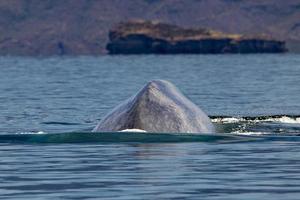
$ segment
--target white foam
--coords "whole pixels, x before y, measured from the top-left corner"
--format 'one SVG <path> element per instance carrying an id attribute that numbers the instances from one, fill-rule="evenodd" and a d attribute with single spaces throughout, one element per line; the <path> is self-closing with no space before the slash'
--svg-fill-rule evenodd
<path id="1" fill-rule="evenodd" d="M 286 116 L 283 116 L 279 117 L 272 117 L 264 119 L 247 119 L 240 117 L 230 117 L 218 118 L 212 119 L 212 122 L 219 123 L 230 123 L 247 122 L 252 122 L 256 123 L 263 122 L 276 122 L 287 123 L 296 124 L 300 124 L 300 117 L 294 118 Z"/>
<path id="2" fill-rule="evenodd" d="M 147 132 L 147 131 L 140 129 L 127 129 L 119 131 L 120 132 Z"/>
<path id="3" fill-rule="evenodd" d="M 120 132 L 147 132 L 147 131 L 140 129 L 127 129 L 119 131 Z"/>
<path id="4" fill-rule="evenodd" d="M 243 118 L 230 117 L 227 117 L 223 118 L 218 118 L 212 119 L 212 122 L 221 123 L 235 123 L 243 121 L 247 121 Z"/>
<path id="5" fill-rule="evenodd" d="M 238 131 L 230 132 L 233 134 L 241 135 L 254 136 L 267 135 L 271 133 L 263 132 L 243 132 L 240 130 Z"/>
<path id="6" fill-rule="evenodd" d="M 274 118 L 273 121 L 277 122 L 288 123 L 295 124 L 300 123 L 300 117 L 296 118 L 286 117 L 288 116 L 284 116 L 280 118 Z"/>
<path id="7" fill-rule="evenodd" d="M 20 132 L 15 134 L 19 134 L 22 135 L 29 134 L 46 134 L 46 132 L 40 131 L 36 132 Z"/>

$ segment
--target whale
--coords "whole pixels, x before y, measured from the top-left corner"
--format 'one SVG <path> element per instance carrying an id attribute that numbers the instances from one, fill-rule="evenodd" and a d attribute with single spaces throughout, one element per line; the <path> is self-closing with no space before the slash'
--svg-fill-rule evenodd
<path id="1" fill-rule="evenodd" d="M 186 97 L 171 83 L 165 80 L 152 80 L 143 87 L 133 96 L 121 103 L 105 116 L 91 132 L 116 132 L 120 131 L 124 132 L 132 130 L 139 130 L 154 133 L 193 133 L 197 134 L 202 133 L 214 133 L 215 129 L 209 117 L 196 105 Z"/>

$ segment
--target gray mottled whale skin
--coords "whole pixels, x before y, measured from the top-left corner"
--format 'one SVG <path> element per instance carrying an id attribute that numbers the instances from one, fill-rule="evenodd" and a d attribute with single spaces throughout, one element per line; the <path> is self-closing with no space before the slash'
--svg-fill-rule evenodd
<path id="1" fill-rule="evenodd" d="M 208 116 L 198 107 L 183 95 L 174 85 L 167 81 L 163 80 L 153 80 L 146 84 L 138 93 L 119 105 L 103 118 L 97 126 L 93 130 L 93 132 L 109 132 L 120 131 L 128 129 L 141 129 L 153 133 L 157 132 L 162 133 L 214 133 L 215 129 Z"/>

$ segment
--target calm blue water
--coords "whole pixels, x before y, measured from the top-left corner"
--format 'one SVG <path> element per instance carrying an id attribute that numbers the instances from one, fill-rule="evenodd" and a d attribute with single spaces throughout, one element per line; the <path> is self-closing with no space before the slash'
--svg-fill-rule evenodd
<path id="1" fill-rule="evenodd" d="M 300 191 L 300 117 L 300 55 L 285 54 L 283 55 L 249 55 L 133 56 L 117 56 L 62 58 L 58 57 L 44 58 L 0 57 L 0 199 L 187 199 L 299 199 Z M 90 133 L 90 131 L 107 112 L 123 100 L 131 96 L 149 80 L 158 78 L 170 80 L 187 96 L 209 114 L 218 129 L 218 136 L 205 135 L 201 136 L 183 135 L 127 133 L 114 133 L 110 135 L 102 133 Z"/>

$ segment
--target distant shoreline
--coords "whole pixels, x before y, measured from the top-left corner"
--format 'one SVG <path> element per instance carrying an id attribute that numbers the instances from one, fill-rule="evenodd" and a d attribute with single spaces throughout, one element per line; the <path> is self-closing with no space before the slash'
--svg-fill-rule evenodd
<path id="1" fill-rule="evenodd" d="M 228 0 L 213 1 L 209 0 L 166 0 L 162 1 L 158 0 L 141 0 L 119 1 L 114 0 L 100 1 L 81 0 L 77 1 L 36 1 L 20 0 L 16 1 L 8 0 L 2 0 L 0 6 L 0 55 L 33 56 L 42 55 L 42 56 L 65 55 L 104 55 L 108 52 L 104 49 L 109 41 L 108 35 L 109 31 L 121 21 L 140 20 L 147 20 L 158 21 L 186 28 L 192 28 L 202 27 L 214 30 L 219 30 L 224 33 L 233 33 L 254 35 L 260 33 L 270 35 L 277 39 L 286 41 L 286 47 L 292 52 L 300 52 L 300 45 L 299 4 L 293 0 L 248 1 Z"/>

